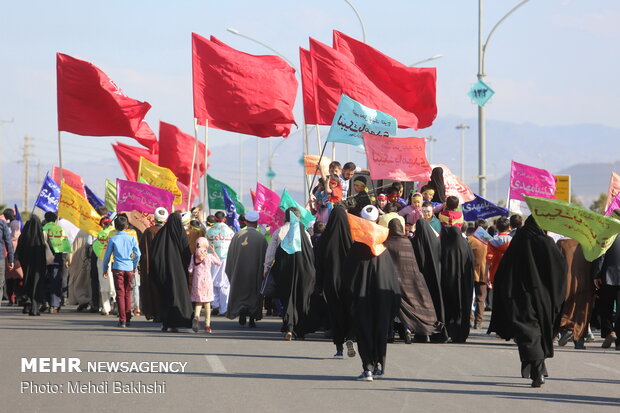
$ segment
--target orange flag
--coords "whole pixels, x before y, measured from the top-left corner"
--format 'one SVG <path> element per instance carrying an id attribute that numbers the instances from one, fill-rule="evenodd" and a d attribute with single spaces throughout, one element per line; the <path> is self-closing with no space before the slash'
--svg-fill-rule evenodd
<path id="1" fill-rule="evenodd" d="M 389 230 L 386 228 L 365 219 L 349 214 L 347 214 L 351 232 L 352 240 L 363 243 L 370 247 L 373 255 L 377 256 L 384 252 L 387 248 L 382 244 L 387 238 L 389 234 Z"/>
<path id="2" fill-rule="evenodd" d="M 327 157 L 323 156 L 321 159 L 319 155 L 304 155 L 304 163 L 305 171 L 306 175 L 314 175 L 318 173 L 322 176 L 325 176 L 329 174 L 329 164 L 331 163 L 331 159 Z M 317 166 L 320 158 L 321 160 L 320 165 L 320 167 L 317 171 Z"/>

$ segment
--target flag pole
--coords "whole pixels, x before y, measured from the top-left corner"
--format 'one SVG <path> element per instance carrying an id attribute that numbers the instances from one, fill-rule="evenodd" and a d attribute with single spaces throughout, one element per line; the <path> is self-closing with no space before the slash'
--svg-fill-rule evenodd
<path id="1" fill-rule="evenodd" d="M 307 195 L 305 195 L 309 193 L 309 181 L 305 171 L 305 156 L 309 154 L 308 141 L 308 127 L 305 123 L 305 118 L 303 128 L 304 133 L 304 138 L 303 153 L 304 165 L 302 170 L 303 172 L 304 190 L 304 194 L 305 198 L 304 201 L 304 205 L 306 205 L 309 199 Z"/>
<path id="2" fill-rule="evenodd" d="M 63 175 L 62 153 L 61 146 L 61 132 L 59 129 L 58 134 L 58 147 L 59 167 L 59 180 L 58 184 L 60 188 L 62 187 Z"/>
<path id="3" fill-rule="evenodd" d="M 325 149 L 327 145 L 326 141 L 322 148 L 319 159 L 317 163 L 317 167 L 313 176 L 310 186 L 308 194 L 308 199 L 311 199 L 311 193 L 314 183 L 316 176 L 316 172 L 319 171 L 320 173 L 320 167 L 322 158 L 324 154 Z M 325 184 L 329 185 L 329 181 Z"/>
<path id="4" fill-rule="evenodd" d="M 207 118 L 205 125 L 205 133 L 204 138 L 205 152 L 204 167 L 205 171 L 204 175 L 203 198 L 203 212 L 204 216 L 203 218 L 203 222 L 206 223 L 206 215 L 210 214 L 210 211 L 208 195 L 208 182 L 207 178 L 208 158 L 208 127 L 209 123 Z"/>
<path id="5" fill-rule="evenodd" d="M 321 137 L 320 133 L 319 126 L 317 123 L 315 126 L 316 130 L 317 140 L 318 150 L 320 151 L 322 150 Z M 324 146 L 323 149 L 324 151 Z"/>
<path id="6" fill-rule="evenodd" d="M 194 128 L 195 136 L 193 154 L 191 167 L 190 174 L 190 179 L 189 184 L 188 195 L 187 210 L 189 211 L 191 208 L 191 200 L 193 193 L 193 178 L 196 161 L 196 156 L 198 144 L 198 122 L 197 118 L 194 118 Z"/>

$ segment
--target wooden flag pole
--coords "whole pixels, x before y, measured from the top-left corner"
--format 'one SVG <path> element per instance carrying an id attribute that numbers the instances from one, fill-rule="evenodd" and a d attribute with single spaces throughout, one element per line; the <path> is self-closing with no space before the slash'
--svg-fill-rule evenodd
<path id="1" fill-rule="evenodd" d="M 203 222 L 206 223 L 206 215 L 210 214 L 210 210 L 208 192 L 207 168 L 208 166 L 208 124 L 209 126 L 208 119 L 206 120 L 204 137 L 205 153 L 204 165 L 205 171 L 204 175 L 203 198 L 203 213 L 204 215 Z"/>
<path id="2" fill-rule="evenodd" d="M 62 153 L 61 144 L 61 132 L 59 129 L 58 134 L 58 147 L 59 167 L 59 180 L 60 182 L 58 184 L 60 189 L 62 187 L 63 175 Z"/>
<path id="3" fill-rule="evenodd" d="M 197 118 L 194 118 L 194 128 L 195 136 L 193 154 L 191 167 L 190 174 L 190 178 L 189 185 L 188 194 L 187 211 L 191 210 L 191 200 L 193 192 L 193 178 L 196 161 L 196 157 L 198 145 L 198 122 Z"/>
<path id="4" fill-rule="evenodd" d="M 303 171 L 304 190 L 304 194 L 305 198 L 304 201 L 304 205 L 307 205 L 309 199 L 307 195 L 309 192 L 309 180 L 306 174 L 305 169 L 305 156 L 309 154 L 308 141 L 308 127 L 304 122 L 303 129 L 304 134 L 303 151 L 303 157 L 304 163 L 302 171 Z"/>
<path id="5" fill-rule="evenodd" d="M 317 139 L 318 150 L 320 151 L 322 150 L 321 137 L 319 127 L 318 123 L 316 126 L 315 124 Z M 323 149 L 324 151 L 324 146 Z"/>
<path id="6" fill-rule="evenodd" d="M 316 169 L 311 182 L 308 194 L 308 199 L 311 199 L 311 192 L 313 188 L 315 179 L 316 177 L 316 172 L 319 171 L 320 173 L 320 167 L 322 158 L 324 154 L 325 149 L 327 145 L 326 141 L 322 148 L 319 159 L 317 163 L 317 169 Z M 329 182 L 326 182 L 327 185 L 329 185 Z M 304 168 L 305 169 L 305 165 Z M 305 174 L 305 170 L 304 171 Z"/>

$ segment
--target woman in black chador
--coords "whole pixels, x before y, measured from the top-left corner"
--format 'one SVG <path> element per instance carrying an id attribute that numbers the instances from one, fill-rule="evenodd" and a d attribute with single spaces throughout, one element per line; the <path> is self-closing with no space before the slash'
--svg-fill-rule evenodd
<path id="1" fill-rule="evenodd" d="M 188 268 L 191 257 L 188 238 L 183 227 L 180 214 L 176 212 L 170 215 L 166 223 L 156 235 L 153 241 L 150 265 L 150 270 L 153 279 L 157 284 L 160 290 L 161 316 L 163 325 L 162 331 L 170 330 L 175 333 L 178 328 L 191 328 L 192 324 L 193 312 L 188 286 Z"/>
<path id="2" fill-rule="evenodd" d="M 350 334 L 350 318 L 342 300 L 342 265 L 353 242 L 351 236 L 346 210 L 341 207 L 335 207 L 331 213 L 326 227 L 317 244 L 315 252 L 316 288 L 321 290 L 327 303 L 333 342 L 336 346 L 336 353 L 334 357 L 338 358 L 343 357 L 343 349 L 345 340 Z M 348 355 L 355 356 L 354 351 Z M 349 349 L 353 349 L 352 342 Z"/>
<path id="3" fill-rule="evenodd" d="M 564 257 L 552 239 L 537 224 L 531 215 L 512 239 L 511 243 L 500 263 L 494 282 L 494 303 L 489 333 L 495 332 L 501 337 L 507 340 L 514 338 L 518 346 L 521 363 L 522 378 L 532 378 L 532 387 L 541 387 L 547 374 L 545 359 L 553 357 L 553 339 L 559 328 L 562 305 L 565 297 L 567 265 Z"/>
<path id="4" fill-rule="evenodd" d="M 37 216 L 32 215 L 20 235 L 15 253 L 16 253 L 16 260 L 19 260 L 24 273 L 24 294 L 26 298 L 26 303 L 24 307 L 23 313 L 27 313 L 32 316 L 40 316 L 39 308 L 40 304 L 45 298 L 46 251 L 45 242 L 45 238 L 40 220 Z"/>

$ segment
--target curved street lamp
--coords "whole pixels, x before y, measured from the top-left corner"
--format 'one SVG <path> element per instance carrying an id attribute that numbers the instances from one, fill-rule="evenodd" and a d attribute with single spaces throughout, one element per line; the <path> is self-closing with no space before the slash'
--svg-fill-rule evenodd
<path id="1" fill-rule="evenodd" d="M 437 54 L 433 56 L 423 60 L 418 61 L 408 66 L 412 67 L 416 66 L 420 64 L 435 60 L 442 58 L 445 55 L 441 54 Z"/>
<path id="2" fill-rule="evenodd" d="M 344 0 L 353 10 L 357 17 L 359 21 L 361 27 L 362 33 L 362 40 L 365 44 L 366 42 L 366 38 L 365 29 L 361 16 L 354 5 L 348 0 Z"/>
<path id="3" fill-rule="evenodd" d="M 479 12 L 478 49 L 478 72 L 477 76 L 478 80 L 483 81 L 485 77 L 484 62 L 486 51 L 488 47 L 489 41 L 499 25 L 503 22 L 518 9 L 531 0 L 523 0 L 514 7 L 503 17 L 496 23 L 489 33 L 485 42 L 482 42 L 483 36 L 482 22 L 483 12 L 483 0 L 478 0 Z M 486 172 L 486 127 L 484 106 L 478 105 L 478 124 L 479 146 L 479 193 L 482 197 L 486 197 L 486 183 L 487 179 Z"/>

